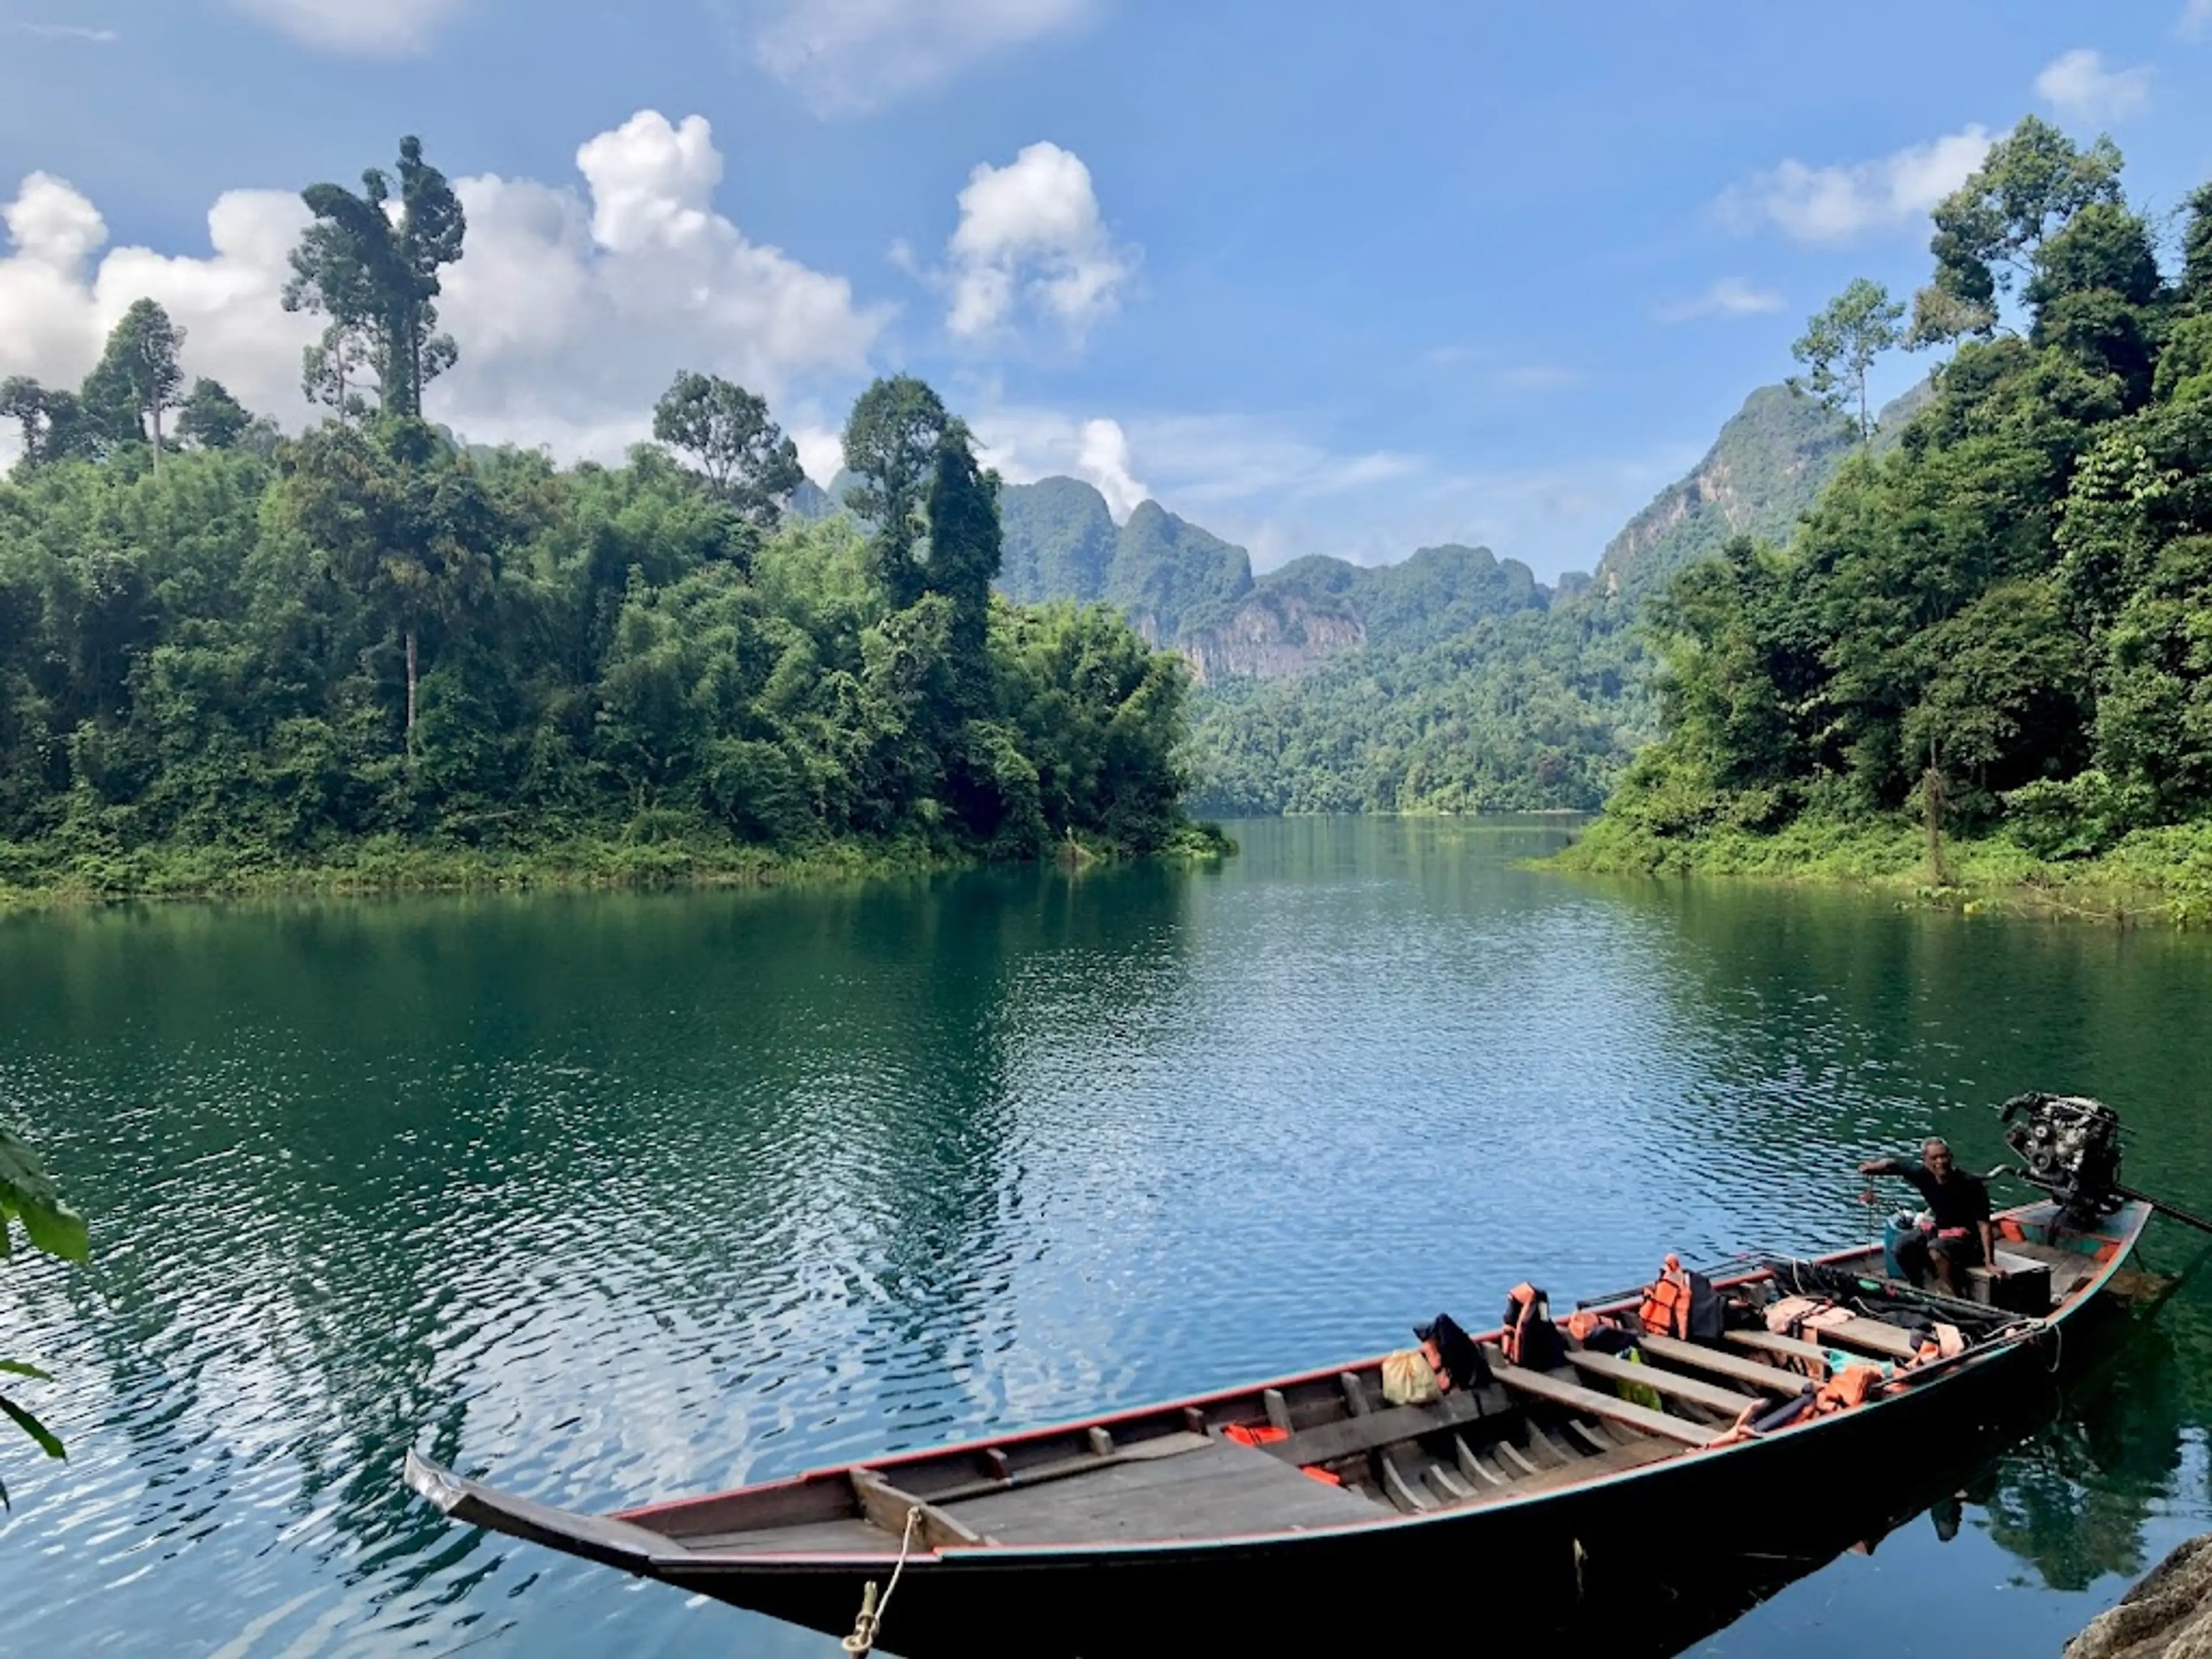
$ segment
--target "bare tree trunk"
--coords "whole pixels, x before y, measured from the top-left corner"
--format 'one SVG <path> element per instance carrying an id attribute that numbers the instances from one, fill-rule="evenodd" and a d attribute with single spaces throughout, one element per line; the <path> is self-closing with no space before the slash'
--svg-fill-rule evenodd
<path id="1" fill-rule="evenodd" d="M 411 757 L 413 747 L 413 735 L 416 722 L 418 677 L 417 636 L 416 629 L 410 626 L 406 629 L 404 638 L 406 672 L 405 703 L 405 742 L 408 753 Z"/>
<path id="2" fill-rule="evenodd" d="M 1931 884 L 1939 887 L 1949 886 L 1949 873 L 1946 868 L 1942 836 L 1942 818 L 1945 793 L 1943 776 L 1937 765 L 1936 745 L 1931 738 L 1929 765 L 1922 781 L 1930 879 Z"/>
<path id="3" fill-rule="evenodd" d="M 161 459 L 162 444 L 161 410 L 158 399 L 153 403 L 151 409 L 153 470 L 155 476 L 158 477 Z"/>

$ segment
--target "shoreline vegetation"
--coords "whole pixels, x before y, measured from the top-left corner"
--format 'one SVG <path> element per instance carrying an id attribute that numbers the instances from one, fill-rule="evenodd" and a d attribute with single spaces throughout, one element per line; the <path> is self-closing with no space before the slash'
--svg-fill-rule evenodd
<path id="1" fill-rule="evenodd" d="M 540 452 L 476 446 L 423 418 L 425 388 L 469 347 L 437 329 L 441 271 L 465 257 L 465 216 L 450 185 L 409 137 L 394 174 L 366 173 L 365 194 L 313 185 L 284 303 L 327 322 L 302 364 L 302 392 L 326 415 L 296 438 L 186 370 L 191 343 L 153 300 L 131 304 L 92 374 L 74 391 L 18 376 L 0 384 L 0 416 L 19 428 L 21 459 L 0 489 L 0 905 L 130 896 L 745 884 L 1012 862 L 1224 855 L 1231 844 L 1186 809 L 1188 669 L 1105 605 L 1013 605 L 994 590 L 1005 556 L 1000 479 L 981 465 L 971 430 L 923 381 L 880 378 L 858 397 L 842 434 L 848 511 L 809 522 L 796 447 L 752 391 L 712 374 L 678 371 L 623 465 L 557 465 Z"/>
<path id="2" fill-rule="evenodd" d="M 659 841 L 583 835 L 528 844 L 483 846 L 435 845 L 386 834 L 301 859 L 272 857 L 266 849 L 203 845 L 149 846 L 119 853 L 57 858 L 40 847 L 0 843 L 0 913 L 137 901 L 391 896 L 434 894 L 662 890 L 824 884 L 980 868 L 988 861 L 975 854 L 919 842 L 826 842 L 808 846 L 770 847 L 696 833 Z M 1142 858 L 1170 862 L 1210 863 L 1237 854 L 1237 844 L 1215 823 L 1183 825 Z M 1130 861 L 1131 855 L 1107 842 L 1079 836 L 1064 840 L 1050 856 L 1062 868 L 1078 870 Z"/>
<path id="3" fill-rule="evenodd" d="M 1666 837 L 1601 817 L 1571 846 L 1536 864 L 1569 873 L 1855 887 L 1960 914 L 2016 913 L 2119 924 L 2212 927 L 2212 825 L 2182 825 L 2135 831 L 2100 856 L 2061 860 L 2042 858 L 2002 836 L 1944 842 L 1940 869 L 1931 867 L 1925 828 L 1902 817 L 1869 824 L 1799 820 L 1775 833 L 1717 828 L 1694 838 Z"/>

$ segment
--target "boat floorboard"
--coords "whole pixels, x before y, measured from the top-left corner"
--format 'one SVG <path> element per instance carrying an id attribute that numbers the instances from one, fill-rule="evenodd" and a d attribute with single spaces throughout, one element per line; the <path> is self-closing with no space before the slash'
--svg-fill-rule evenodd
<path id="1" fill-rule="evenodd" d="M 720 1554 L 879 1553 L 892 1557 L 897 1553 L 899 1539 L 860 1518 L 846 1518 L 686 1538 L 680 1542 L 693 1553 Z"/>
<path id="2" fill-rule="evenodd" d="M 1261 1450 L 1223 1442 L 1172 1459 L 1123 1465 L 1025 1490 L 1018 1488 L 957 1501 L 945 1507 L 965 1525 L 1000 1542 L 1022 1543 L 1169 1540 L 1277 1532 L 1375 1521 L 1379 1505 L 1352 1492 L 1316 1480 Z"/>

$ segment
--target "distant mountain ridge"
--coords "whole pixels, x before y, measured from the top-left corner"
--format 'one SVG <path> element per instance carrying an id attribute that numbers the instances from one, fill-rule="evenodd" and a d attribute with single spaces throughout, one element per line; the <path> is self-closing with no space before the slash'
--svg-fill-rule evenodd
<path id="1" fill-rule="evenodd" d="M 1154 644 L 1183 652 L 1200 681 L 1295 677 L 1346 648 L 1418 649 L 1462 631 L 1486 617 L 1547 606 L 1589 588 L 1635 603 L 1738 533 L 1783 543 L 1850 453 L 1856 437 L 1852 421 L 1803 392 L 1778 383 L 1753 390 L 1692 472 L 1663 490 L 1607 543 L 1593 578 L 1571 571 L 1548 588 L 1519 562 L 1455 544 L 1420 549 L 1398 563 L 1369 566 L 1312 555 L 1255 578 L 1247 551 L 1148 499 L 1116 526 L 1101 491 L 1085 480 L 1059 475 L 1001 489 L 1004 557 L 997 587 L 1017 602 L 1113 603 Z M 826 489 L 807 481 L 792 498 L 792 510 L 811 519 L 839 510 L 854 480 L 842 471 Z M 1923 384 L 1883 409 L 1875 447 L 1886 449 L 1928 394 Z"/>
<path id="2" fill-rule="evenodd" d="M 1001 489 L 1005 550 L 999 587 L 1024 604 L 1059 599 L 1114 604 L 1152 642 L 1182 651 L 1202 684 L 1235 678 L 1293 678 L 1344 650 L 1359 647 L 1413 649 L 1458 632 L 1486 617 L 1545 605 L 1550 596 L 1525 566 L 1480 550 L 1453 545 L 1423 549 L 1398 564 L 1367 568 L 1324 555 L 1304 557 L 1255 579 L 1246 551 L 1147 500 L 1121 526 L 1115 526 L 1102 493 L 1081 479 L 1055 477 Z"/>

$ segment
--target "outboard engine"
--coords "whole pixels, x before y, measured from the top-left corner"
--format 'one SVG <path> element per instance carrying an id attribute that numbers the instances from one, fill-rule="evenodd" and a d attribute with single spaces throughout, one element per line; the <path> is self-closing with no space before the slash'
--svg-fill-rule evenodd
<path id="1" fill-rule="evenodd" d="M 2021 1176 L 2048 1192 L 2061 1204 L 2063 1222 L 2085 1230 L 2118 1210 L 2126 1199 L 2118 1182 L 2121 1158 L 2119 1118 L 2112 1109 L 2088 1097 L 2037 1093 L 2022 1094 L 2006 1102 L 2001 1109 L 2006 1140 L 2021 1161 Z"/>

